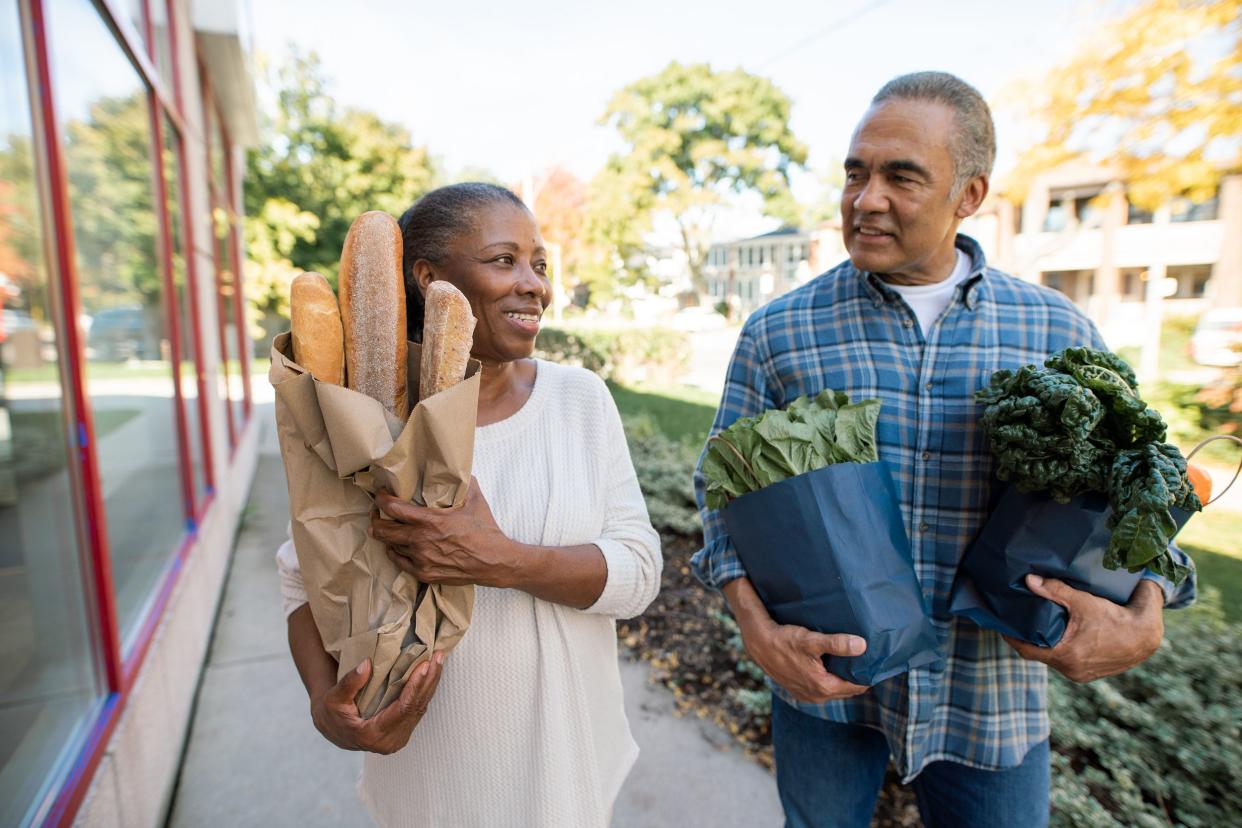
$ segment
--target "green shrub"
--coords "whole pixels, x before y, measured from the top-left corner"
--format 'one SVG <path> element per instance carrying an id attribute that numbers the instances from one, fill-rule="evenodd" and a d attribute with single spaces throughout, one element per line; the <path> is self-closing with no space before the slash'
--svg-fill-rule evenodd
<path id="1" fill-rule="evenodd" d="M 672 440 L 663 433 L 649 414 L 623 416 L 626 435 L 639 483 L 646 500 L 652 524 L 659 532 L 692 537 L 700 531 L 700 521 L 694 497 L 691 477 L 697 458 L 697 451 L 692 444 Z"/>
<path id="2" fill-rule="evenodd" d="M 1166 638 L 1160 650 L 1142 666 L 1117 677 L 1083 685 L 1072 684 L 1053 674 L 1050 682 L 1053 758 L 1053 825 L 1087 828 L 1123 826 L 1220 826 L 1238 823 L 1242 812 L 1242 654 L 1242 632 L 1222 619 L 1218 597 L 1210 590 L 1196 609 L 1166 613 Z"/>
<path id="3" fill-rule="evenodd" d="M 625 384 L 641 383 L 676 384 L 685 370 L 689 354 L 689 339 L 681 332 L 660 328 L 596 329 L 574 328 L 545 328 L 538 335 L 536 354 L 542 358 L 561 363 L 581 366 L 598 374 L 605 379 Z"/>

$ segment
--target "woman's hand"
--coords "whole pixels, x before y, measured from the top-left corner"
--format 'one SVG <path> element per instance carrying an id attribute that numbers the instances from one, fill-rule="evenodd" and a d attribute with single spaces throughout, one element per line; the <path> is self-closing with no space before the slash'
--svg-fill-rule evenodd
<path id="1" fill-rule="evenodd" d="M 508 587 L 518 584 L 518 567 L 523 557 L 499 528 L 476 480 L 472 478 L 465 502 L 460 507 L 434 509 L 401 500 L 385 492 L 377 494 L 376 503 L 382 513 L 372 516 L 371 534 L 388 545 L 388 555 L 398 567 L 422 582 L 455 585 L 477 584 L 494 587 Z"/>
<path id="2" fill-rule="evenodd" d="M 437 651 L 432 658 L 416 667 L 403 688 L 400 696 L 370 719 L 361 718 L 355 699 L 372 675 L 371 660 L 367 659 L 324 693 L 312 699 L 311 708 L 313 720 L 318 730 L 332 743 L 346 750 L 366 751 L 386 755 L 397 752 L 406 745 L 413 731 L 424 715 L 440 679 L 445 654 Z"/>

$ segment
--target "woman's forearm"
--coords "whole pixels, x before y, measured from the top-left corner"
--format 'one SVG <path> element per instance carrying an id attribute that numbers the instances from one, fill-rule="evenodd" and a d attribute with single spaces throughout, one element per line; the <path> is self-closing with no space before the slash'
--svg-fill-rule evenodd
<path id="1" fill-rule="evenodd" d="M 308 604 L 303 604 L 288 616 L 288 639 L 293 660 L 311 700 L 321 696 L 337 683 L 338 664 L 325 650 Z"/>
<path id="2" fill-rule="evenodd" d="M 558 547 L 549 547 L 530 545 L 509 541 L 513 546 L 511 551 L 516 562 L 510 583 L 504 585 L 521 590 L 543 600 L 579 609 L 585 609 L 595 603 L 603 592 L 608 576 L 608 568 L 602 551 L 594 544 Z"/>

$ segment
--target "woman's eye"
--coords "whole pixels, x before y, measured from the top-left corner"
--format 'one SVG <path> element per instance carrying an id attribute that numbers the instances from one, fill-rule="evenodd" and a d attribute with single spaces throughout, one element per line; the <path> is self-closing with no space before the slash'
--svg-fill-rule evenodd
<path id="1" fill-rule="evenodd" d="M 534 270 L 538 273 L 543 276 L 547 275 L 548 266 L 546 262 L 537 262 L 534 266 Z"/>
<path id="2" fill-rule="evenodd" d="M 514 264 L 514 258 L 510 255 L 505 254 L 494 259 L 493 260 L 494 263 L 499 263 L 511 266 Z"/>

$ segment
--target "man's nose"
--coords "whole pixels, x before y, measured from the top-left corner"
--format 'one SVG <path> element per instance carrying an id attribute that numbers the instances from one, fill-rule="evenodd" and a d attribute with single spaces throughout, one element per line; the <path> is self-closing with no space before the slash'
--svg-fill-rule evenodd
<path id="1" fill-rule="evenodd" d="M 854 200 L 854 210 L 865 213 L 875 213 L 886 212 L 888 205 L 888 200 L 881 184 L 874 176 L 868 180 L 857 194 Z"/>

